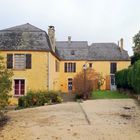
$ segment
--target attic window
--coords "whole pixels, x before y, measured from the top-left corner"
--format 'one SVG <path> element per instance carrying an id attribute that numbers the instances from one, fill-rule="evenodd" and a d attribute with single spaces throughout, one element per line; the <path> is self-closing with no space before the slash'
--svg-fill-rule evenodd
<path id="1" fill-rule="evenodd" d="M 71 55 L 75 55 L 75 51 L 73 49 L 71 52 Z"/>

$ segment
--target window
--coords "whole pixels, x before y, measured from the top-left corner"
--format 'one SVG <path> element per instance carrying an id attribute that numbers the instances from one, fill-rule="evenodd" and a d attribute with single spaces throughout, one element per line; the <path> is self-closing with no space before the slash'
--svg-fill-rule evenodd
<path id="1" fill-rule="evenodd" d="M 68 91 L 72 91 L 73 86 L 72 85 L 72 78 L 68 78 Z"/>
<path id="2" fill-rule="evenodd" d="M 65 63 L 64 66 L 64 72 L 76 72 L 76 63 Z"/>
<path id="3" fill-rule="evenodd" d="M 13 69 L 13 68 L 17 70 L 30 69 L 31 69 L 31 54 L 13 54 L 15 55 L 11 54 L 7 54 L 7 68 L 9 69 Z"/>
<path id="4" fill-rule="evenodd" d="M 55 68 L 56 72 L 59 72 L 60 66 L 59 62 L 56 60 L 55 61 Z"/>
<path id="5" fill-rule="evenodd" d="M 117 63 L 111 63 L 110 66 L 110 72 L 111 74 L 115 74 L 117 70 Z"/>
<path id="6" fill-rule="evenodd" d="M 73 50 L 71 50 L 71 55 L 75 55 L 75 51 Z"/>
<path id="7" fill-rule="evenodd" d="M 92 68 L 92 63 L 89 63 L 89 68 Z"/>
<path id="8" fill-rule="evenodd" d="M 26 94 L 25 93 L 25 80 L 21 79 L 17 79 L 15 80 L 14 81 L 14 92 L 15 96 L 18 96 Z"/>
<path id="9" fill-rule="evenodd" d="M 23 54 L 15 54 L 14 57 L 14 69 L 20 70 L 21 69 L 25 69 L 26 67 L 26 56 Z"/>

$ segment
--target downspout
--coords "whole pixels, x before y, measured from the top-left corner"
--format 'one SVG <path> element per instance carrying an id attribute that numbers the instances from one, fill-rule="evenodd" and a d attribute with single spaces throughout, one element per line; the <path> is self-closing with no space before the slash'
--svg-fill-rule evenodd
<path id="1" fill-rule="evenodd" d="M 48 70 L 47 75 L 47 86 L 48 90 L 47 88 L 48 92 L 50 88 L 50 79 L 49 75 L 50 73 L 49 64 L 50 62 L 49 57 L 49 53 L 48 51 L 47 60 L 47 66 Z"/>

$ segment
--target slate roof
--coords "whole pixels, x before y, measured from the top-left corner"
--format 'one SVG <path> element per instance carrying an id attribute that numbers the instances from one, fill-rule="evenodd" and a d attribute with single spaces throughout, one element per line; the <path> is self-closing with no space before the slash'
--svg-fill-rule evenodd
<path id="1" fill-rule="evenodd" d="M 108 60 L 112 61 L 119 60 L 130 60 L 127 51 L 123 50 L 120 50 L 120 47 L 114 43 L 94 43 L 89 46 L 87 41 L 70 41 L 72 42 L 64 41 L 57 41 L 56 44 L 56 53 L 53 53 L 49 38 L 46 32 L 28 23 L 22 25 L 9 28 L 2 30 L 0 30 L 0 50 L 27 50 L 44 51 L 48 51 L 52 52 L 55 56 L 60 58 L 62 60 Z"/>
<path id="2" fill-rule="evenodd" d="M 88 51 L 87 47 L 88 45 L 87 41 L 71 41 L 71 43 L 70 43 L 67 41 L 57 41 L 56 43 L 56 47 L 57 53 L 60 58 L 60 59 L 67 60 L 85 60 L 87 59 Z"/>
<path id="3" fill-rule="evenodd" d="M 3 29 L 5 30 L 0 30 L 0 50 L 41 50 L 50 51 L 51 49 L 50 42 L 48 36 L 46 32 L 28 23 L 26 24 L 22 24 L 24 25 L 16 26 L 11 28 Z"/>
<path id="4" fill-rule="evenodd" d="M 123 50 L 121 50 L 119 46 L 114 43 L 94 43 L 90 46 L 89 47 L 88 60 L 113 60 L 111 61 L 115 60 L 113 61 L 118 60 L 130 60 L 129 56 L 127 51 Z"/>
<path id="5" fill-rule="evenodd" d="M 120 50 L 120 47 L 114 43 L 93 43 L 92 45 L 88 46 L 88 43 L 83 41 L 73 41 L 70 43 L 67 41 L 61 42 L 63 41 L 57 42 L 56 41 L 56 45 L 58 56 L 59 54 L 60 59 L 65 60 L 93 60 L 98 61 L 96 60 L 101 60 L 106 61 L 104 60 L 112 61 L 119 60 L 117 61 L 126 60 L 130 60 L 128 53 L 124 50 Z M 75 53 L 73 56 L 72 51 L 76 52 Z"/>

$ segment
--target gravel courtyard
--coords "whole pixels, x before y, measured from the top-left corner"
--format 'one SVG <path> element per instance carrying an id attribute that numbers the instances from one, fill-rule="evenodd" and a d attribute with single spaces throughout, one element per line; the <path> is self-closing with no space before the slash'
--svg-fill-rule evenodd
<path id="1" fill-rule="evenodd" d="M 81 103 L 72 102 L 55 105 L 39 107 L 30 109 L 26 109 L 15 111 L 10 111 L 8 114 L 10 118 L 8 122 L 0 131 L 0 140 L 140 140 L 140 107 L 135 100 L 131 99 L 115 99 L 110 100 L 93 100 L 85 101 Z"/>

